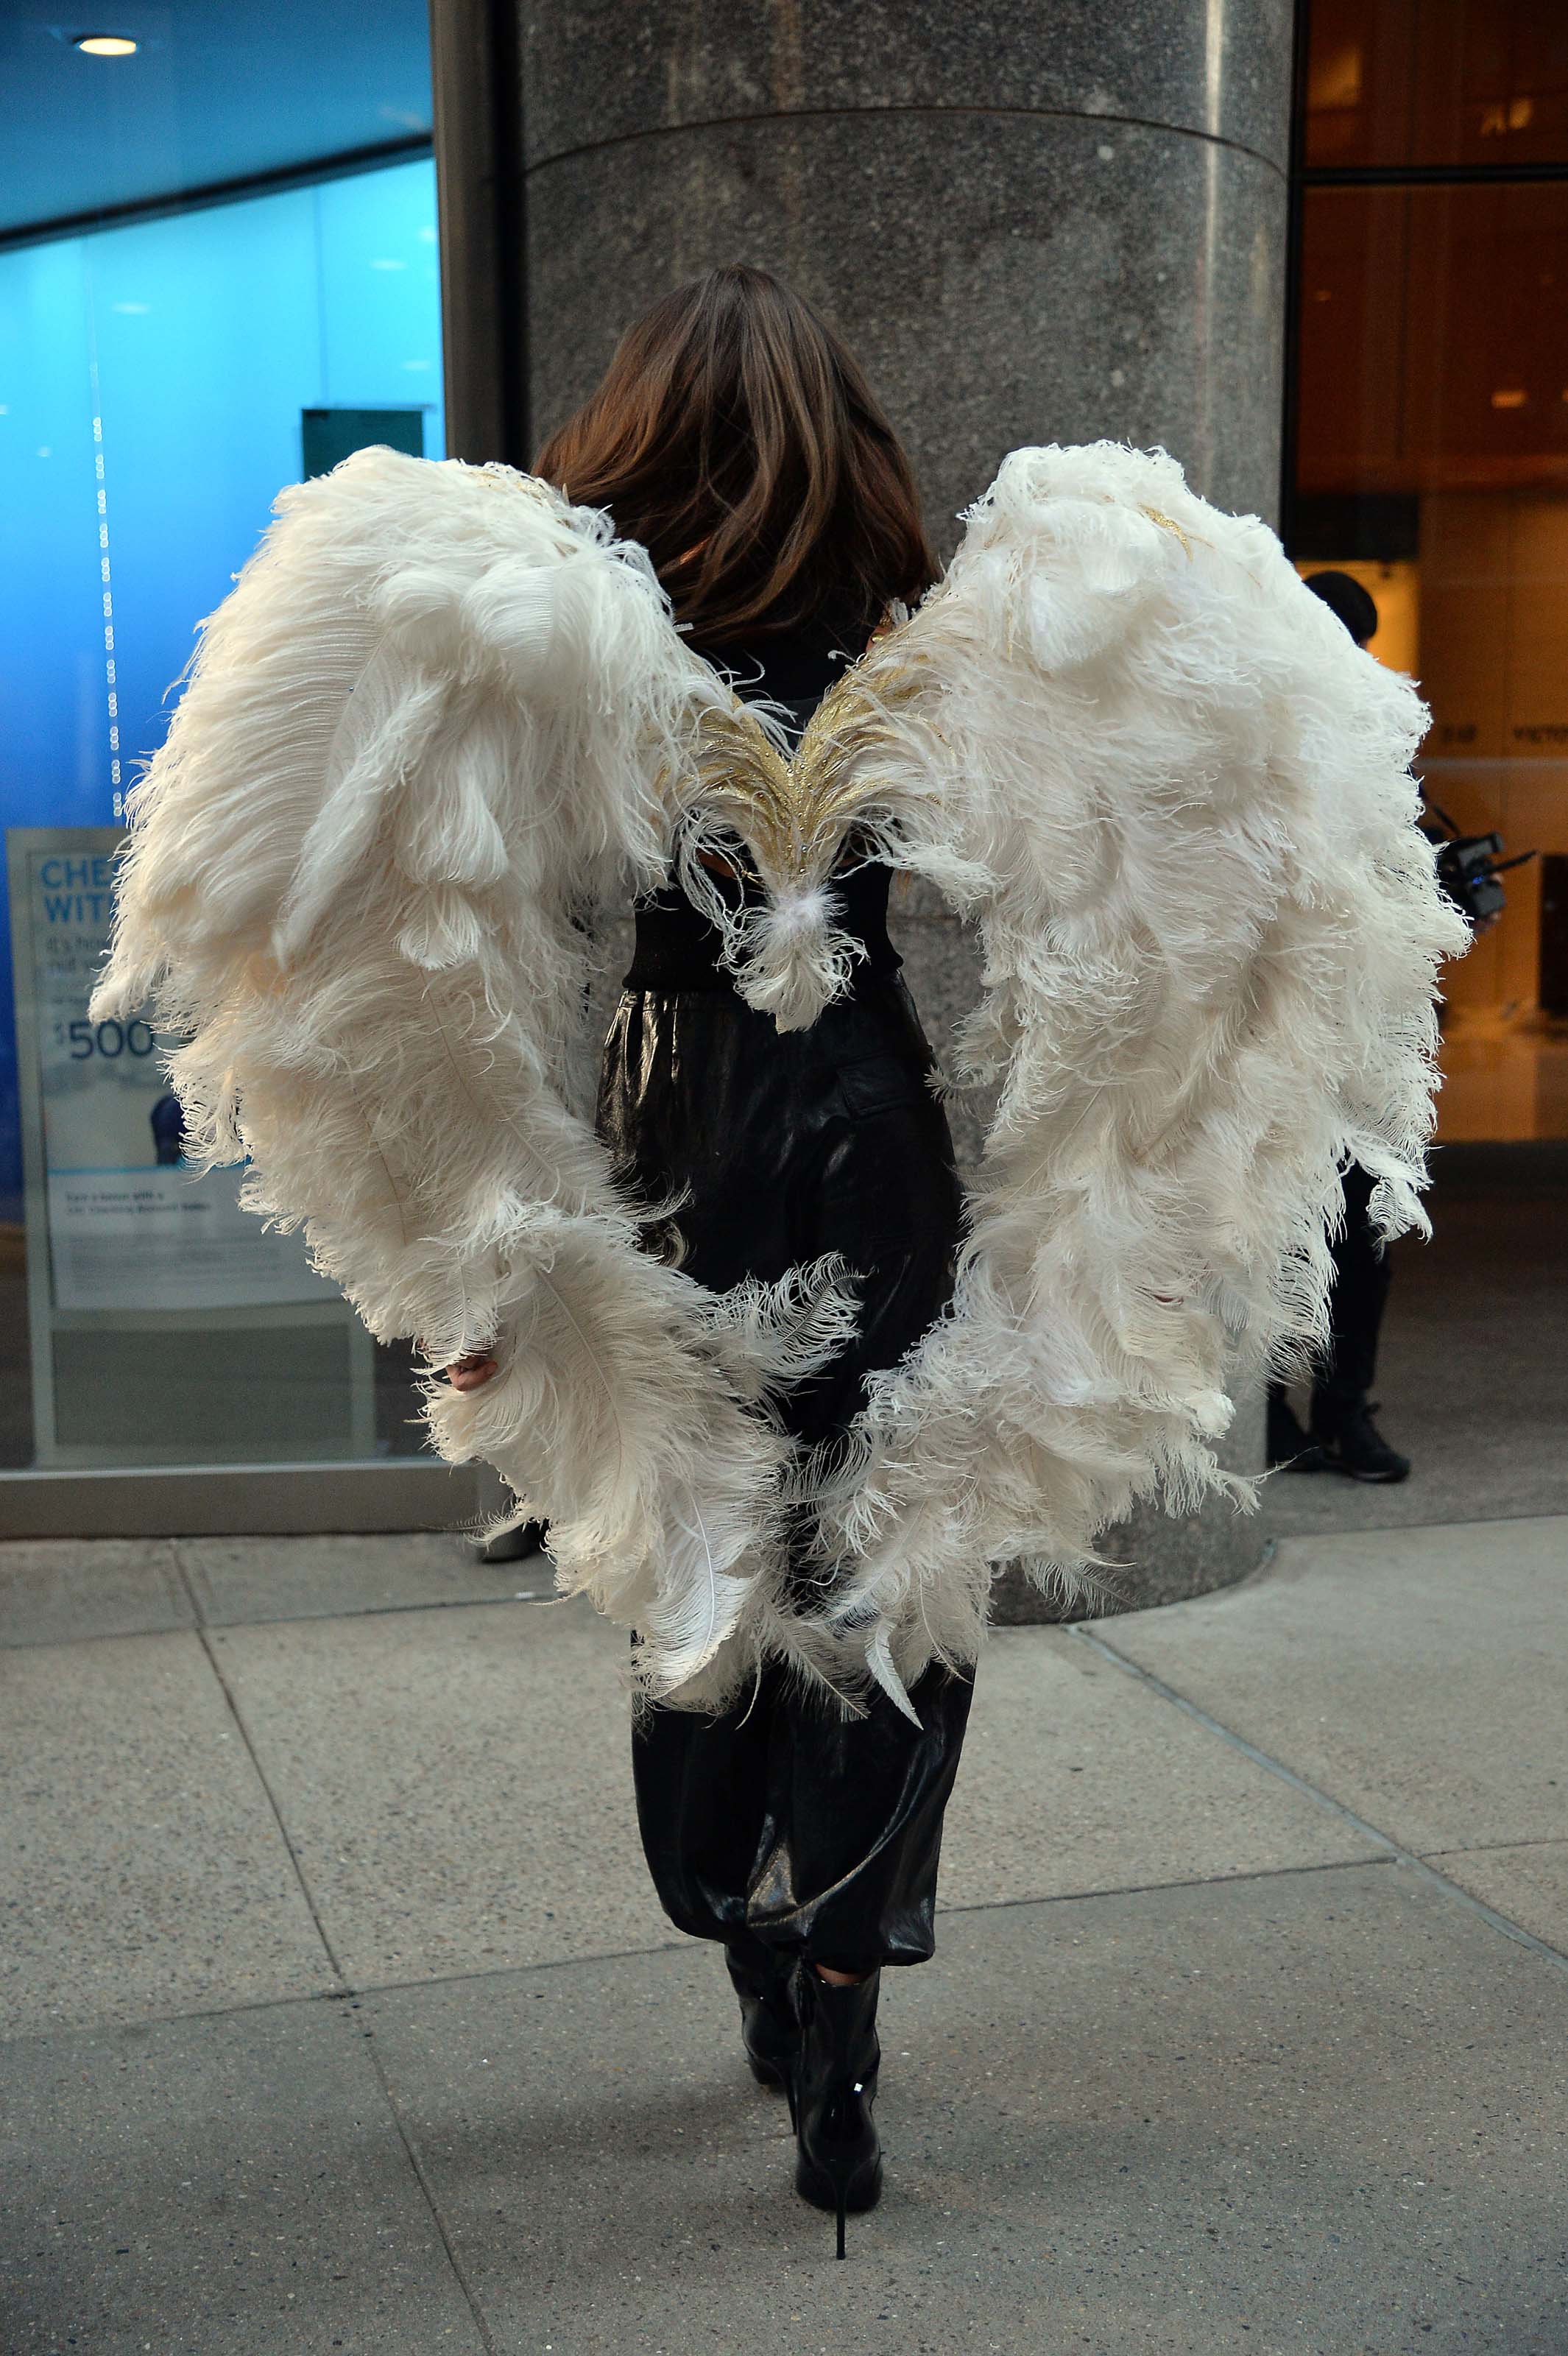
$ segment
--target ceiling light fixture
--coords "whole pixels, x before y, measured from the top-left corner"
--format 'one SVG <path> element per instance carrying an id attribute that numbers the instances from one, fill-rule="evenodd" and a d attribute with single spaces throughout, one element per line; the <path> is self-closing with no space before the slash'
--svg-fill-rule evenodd
<path id="1" fill-rule="evenodd" d="M 106 34 L 85 34 L 73 37 L 73 45 L 83 54 L 104 57 L 123 57 L 136 54 L 140 43 L 133 37 Z"/>

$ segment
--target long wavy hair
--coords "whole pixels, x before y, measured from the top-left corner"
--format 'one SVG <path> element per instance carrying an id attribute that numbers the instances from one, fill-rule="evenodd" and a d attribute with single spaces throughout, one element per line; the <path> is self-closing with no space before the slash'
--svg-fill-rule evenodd
<path id="1" fill-rule="evenodd" d="M 700 644 L 767 637 L 821 617 L 869 629 L 892 600 L 914 603 L 938 575 L 938 564 L 922 521 L 912 467 L 896 434 L 843 342 L 809 305 L 768 272 L 735 264 L 712 271 L 668 294 L 624 332 L 604 377 L 584 406 L 542 444 L 534 470 L 579 503 L 608 509 L 620 533 L 645 545 L 680 622 Z"/>

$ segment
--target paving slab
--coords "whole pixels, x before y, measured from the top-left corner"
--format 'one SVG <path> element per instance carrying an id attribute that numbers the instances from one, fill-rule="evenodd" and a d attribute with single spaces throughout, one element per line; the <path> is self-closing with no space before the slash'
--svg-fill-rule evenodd
<path id="1" fill-rule="evenodd" d="M 511 1601 L 520 1590 L 549 1595 L 553 1590 L 553 1568 L 542 1555 L 507 1564 L 480 1561 L 467 1539 L 456 1533 L 394 1534 L 183 1539 L 176 1546 L 206 1622 L 211 1626 L 447 1604 Z"/>
<path id="2" fill-rule="evenodd" d="M 195 1616 L 170 1543 L 165 1540 L 97 1540 L 51 1539 L 0 1543 L 0 1644 L 10 1646 L 59 1643 L 79 1638 L 160 1632 L 195 1625 Z"/>
<path id="3" fill-rule="evenodd" d="M 1021 1626 L 994 1633 L 982 1656 L 968 1734 L 944 1830 L 941 1897 L 944 1906 L 974 1905 L 1352 1860 L 1381 1854 L 1377 1844 L 1222 1741 L 1076 1638 L 1056 1629 Z"/>
<path id="4" fill-rule="evenodd" d="M 212 1637 L 335 1951 L 357 1986 L 659 1944 L 675 1937 L 651 1890 L 635 1831 L 622 1639 L 582 1601 L 559 1606 L 517 1604 L 228 1629 Z"/>
<path id="5" fill-rule="evenodd" d="M 1427 1860 L 1461 1887 L 1563 1954 L 1568 1954 L 1568 1842 L 1520 1844 L 1435 1855 Z"/>
<path id="6" fill-rule="evenodd" d="M 1283 1543 L 1273 1564 L 1237 1589 L 1173 1606 L 1100 1622 L 1095 1633 L 1262 1749 L 1416 1852 L 1568 1838 L 1568 1516 L 1440 1528 L 1354 1533 Z"/>
<path id="7" fill-rule="evenodd" d="M 460 2265 L 498 2349 L 688 2356 L 688 2351 L 1072 2351 L 1104 2356 L 1430 2356 L 1433 2351 L 1560 2356 L 1568 2330 L 1562 2219 L 1568 2202 L 1568 2118 L 1563 2085 L 1568 1976 L 1453 1898 L 1389 1863 L 949 1916 L 933 1965 L 888 1976 L 881 2120 L 890 2169 L 883 2206 L 850 2224 L 848 2264 L 834 2264 L 830 2222 L 793 2197 L 787 2115 L 744 2071 L 720 1959 L 699 1948 L 388 1992 L 365 1999 L 383 2067 Z"/>
<path id="8" fill-rule="evenodd" d="M 362 2356 L 476 2356 L 483 2343 L 378 2081 L 358 2017 L 345 2005 L 297 2005 L 1 2046 L 0 2214 L 5 2222 L 6 2356 L 32 2351 L 255 2356 L 340 2350 Z"/>
<path id="9" fill-rule="evenodd" d="M 229 1630 L 213 1638 L 335 1950 L 357 1985 L 667 1944 L 674 1934 L 652 1895 L 635 1834 L 621 1639 L 577 1603 Z M 1026 1628 L 1000 1633 L 987 1652 L 944 1844 L 943 1902 L 956 1906 L 1371 1857 L 1378 1848 L 1059 1631 Z"/>
<path id="10" fill-rule="evenodd" d="M 312 1992 L 335 1982 L 265 1792 L 197 1635 L 174 1633 L 101 1639 L 0 1653 L 0 1786 L 5 1793 L 6 1837 L 0 1847 L 0 2014 L 7 2033 L 63 2024 L 121 2020 Z"/>

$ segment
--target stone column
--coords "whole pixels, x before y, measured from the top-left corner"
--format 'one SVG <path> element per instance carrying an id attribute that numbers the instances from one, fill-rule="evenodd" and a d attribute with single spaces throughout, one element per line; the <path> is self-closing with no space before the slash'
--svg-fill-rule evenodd
<path id="1" fill-rule="evenodd" d="M 1198 489 L 1228 507 L 1273 514 L 1279 476 L 1292 0 L 522 0 L 520 15 L 531 424 L 536 445 L 593 387 L 622 327 L 665 290 L 712 265 L 740 259 L 776 270 L 816 304 L 850 342 L 912 455 L 940 551 L 953 549 L 958 510 L 985 488 L 1005 452 L 1022 443 L 1111 437 L 1168 447 Z M 1128 1602 L 1161 1601 L 1240 1578 L 1259 1558 L 1257 1526 L 1221 1505 L 1183 1525 L 1143 1514 L 1107 1537 Z M 934 1035 L 947 1032 L 976 991 L 972 948 L 937 905 L 905 892 L 896 919 L 912 987 Z M 1253 1400 L 1238 1419 L 1230 1455 L 1240 1470 L 1261 1466 L 1261 1407 Z M 1040 1616 L 1040 1600 L 1009 1577 L 999 1598 L 1004 1615 Z M 955 1124 L 971 1154 L 979 1130 L 973 1116 Z"/>

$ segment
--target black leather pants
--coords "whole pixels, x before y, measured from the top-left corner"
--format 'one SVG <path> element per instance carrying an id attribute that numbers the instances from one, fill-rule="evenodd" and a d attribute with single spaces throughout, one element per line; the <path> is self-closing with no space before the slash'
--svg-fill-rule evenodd
<path id="1" fill-rule="evenodd" d="M 950 1298 L 962 1201 L 945 1117 L 925 1083 L 932 1055 L 903 982 L 886 972 L 825 1011 L 808 1030 L 781 1034 L 728 988 L 625 991 L 607 1039 L 598 1124 L 624 1183 L 651 1202 L 684 1186 L 690 1195 L 666 1240 L 687 1271 L 717 1290 L 837 1250 L 859 1274 L 859 1329 L 850 1348 L 787 1401 L 788 1428 L 810 1445 L 845 1430 L 860 1406 L 865 1374 L 897 1363 Z M 862 1719 L 848 1719 L 777 1670 L 718 1718 L 661 1708 L 645 1714 L 634 1731 L 634 1773 L 644 1847 L 664 1909 L 681 1930 L 747 1951 L 795 1952 L 850 1972 L 930 1957 L 942 1816 L 957 1766 L 972 1692 L 970 1678 L 935 1668 L 913 1688 L 918 1729 L 880 1694 Z"/>
<path id="2" fill-rule="evenodd" d="M 651 1712 L 634 1734 L 634 1772 L 643 1846 L 661 1903 L 673 1922 L 690 1935 L 722 1940 L 742 1956 L 802 1953 L 832 1968 L 860 1974 L 884 1964 L 914 1964 L 931 1957 L 942 1820 L 958 1763 L 972 1694 L 970 1679 L 936 1667 L 915 1684 L 911 1697 L 923 1721 L 919 1730 L 879 1691 L 864 1719 L 847 1719 L 833 1704 L 805 1694 L 776 1668 L 764 1672 L 760 1690 L 716 1719 L 661 1708 Z"/>

